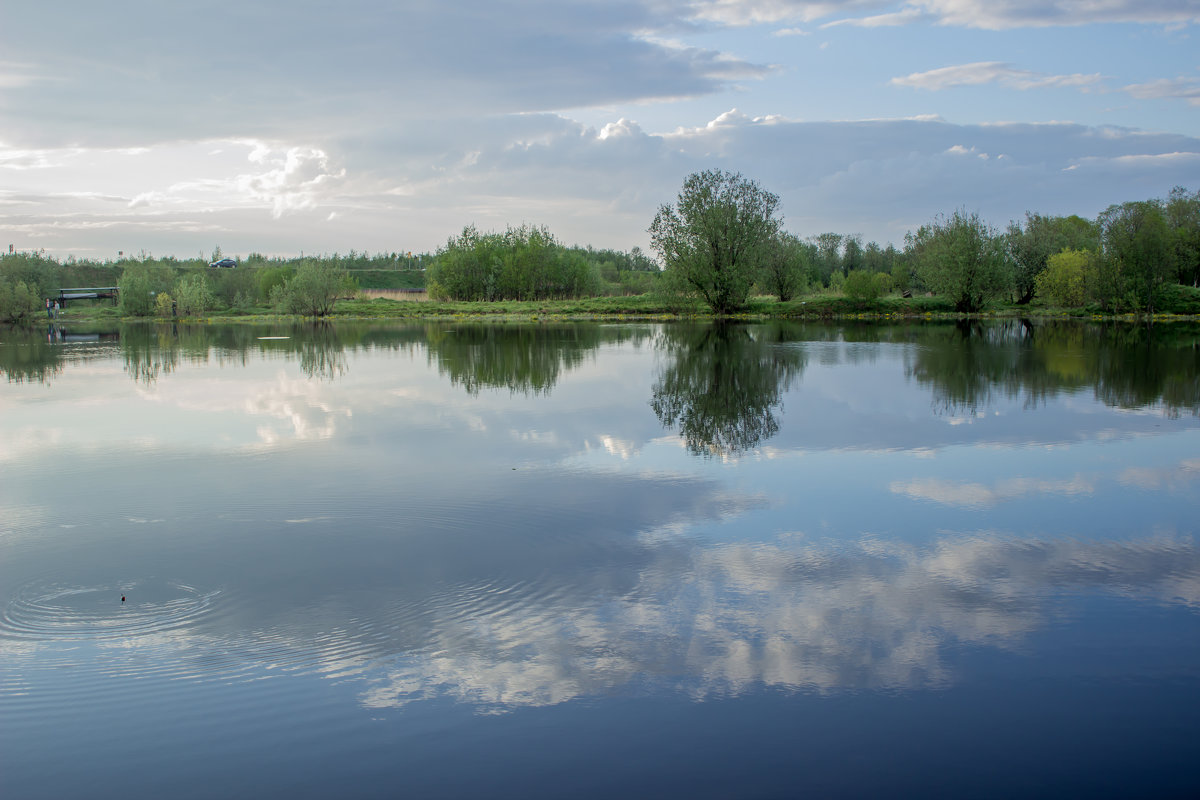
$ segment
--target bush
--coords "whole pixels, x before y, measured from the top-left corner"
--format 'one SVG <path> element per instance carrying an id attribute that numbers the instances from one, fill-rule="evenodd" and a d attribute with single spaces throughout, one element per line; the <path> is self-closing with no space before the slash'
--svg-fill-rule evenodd
<path id="1" fill-rule="evenodd" d="M 156 296 L 155 303 L 155 316 L 162 318 L 173 316 L 173 309 L 175 302 L 173 298 L 167 293 L 161 293 Z"/>
<path id="2" fill-rule="evenodd" d="M 459 237 L 452 238 L 439 251 L 427 274 L 427 285 L 431 297 L 465 301 L 528 300 L 577 298 L 602 295 L 603 282 L 597 266 L 581 253 L 563 248 L 545 228 L 529 226 L 510 228 L 503 234 L 493 233 L 481 234 L 472 226 L 467 226 Z"/>
<path id="3" fill-rule="evenodd" d="M 320 262 L 306 261 L 299 266 L 294 275 L 283 284 L 275 286 L 271 294 L 271 303 L 283 312 L 322 318 L 330 313 L 339 297 L 353 295 L 358 288 L 345 270 Z"/>
<path id="4" fill-rule="evenodd" d="M 1095 253 L 1087 250 L 1066 250 L 1048 257 L 1046 266 L 1035 278 L 1036 294 L 1052 305 L 1067 308 L 1081 307 L 1086 302 L 1088 273 L 1094 269 Z"/>
<path id="5" fill-rule="evenodd" d="M 22 280 L 12 282 L 0 276 L 0 322 L 19 323 L 32 319 L 34 315 L 45 308 L 43 299 L 38 293 L 36 285 L 31 286 Z"/>
<path id="6" fill-rule="evenodd" d="M 194 274 L 181 279 L 176 287 L 178 307 L 180 312 L 185 316 L 194 316 L 201 315 L 212 308 L 214 304 L 214 296 L 204 275 Z"/>
<path id="7" fill-rule="evenodd" d="M 862 270 L 852 270 L 845 278 L 843 284 L 843 291 L 848 298 L 862 302 L 870 302 L 876 300 L 881 294 L 881 283 L 876 275 Z"/>
<path id="8" fill-rule="evenodd" d="M 132 316 L 150 316 L 154 310 L 154 299 L 157 294 L 167 292 L 171 289 L 174 282 L 174 271 L 165 265 L 149 262 L 132 263 L 125 268 L 118 283 L 122 312 Z"/>

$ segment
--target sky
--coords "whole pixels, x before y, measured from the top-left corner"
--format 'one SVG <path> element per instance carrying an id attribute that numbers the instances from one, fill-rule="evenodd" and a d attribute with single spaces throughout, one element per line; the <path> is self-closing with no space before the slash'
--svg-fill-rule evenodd
<path id="1" fill-rule="evenodd" d="M 225 255 L 434 251 L 468 224 L 489 231 L 525 224 L 545 225 L 562 243 L 649 251 L 648 227 L 660 205 L 674 202 L 687 175 L 710 168 L 739 173 L 779 196 L 785 228 L 803 238 L 830 231 L 902 247 L 904 235 L 941 214 L 976 212 L 1000 230 L 1029 212 L 1095 216 L 1113 203 L 1166 196 L 1174 185 L 1200 190 L 1200 0 L 404 0 L 283 1 L 4 0 L 0 22 L 0 248 L 81 257 Z"/>

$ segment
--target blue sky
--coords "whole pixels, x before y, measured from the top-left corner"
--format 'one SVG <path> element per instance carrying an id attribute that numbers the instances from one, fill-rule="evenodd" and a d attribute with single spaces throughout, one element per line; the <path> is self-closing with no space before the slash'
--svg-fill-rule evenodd
<path id="1" fill-rule="evenodd" d="M 906 3 L 871 0 L 487 0 L 341 3 L 124 0 L 108 4 L 9 0 L 0 13 L 0 244 L 66 256 L 116 257 L 117 252 L 171 255 L 323 252 L 433 250 L 468 223 L 487 230 L 525 223 L 545 224 L 565 243 L 625 249 L 649 244 L 646 230 L 659 204 L 673 201 L 686 174 L 711 167 L 740 172 L 779 195 L 786 227 L 802 237 L 829 230 L 900 245 L 905 232 L 957 207 L 977 212 L 998 228 L 1028 212 L 1093 216 L 1113 202 L 1164 196 L 1174 185 L 1200 189 L 1200 3 L 1195 0 L 912 0 Z"/>

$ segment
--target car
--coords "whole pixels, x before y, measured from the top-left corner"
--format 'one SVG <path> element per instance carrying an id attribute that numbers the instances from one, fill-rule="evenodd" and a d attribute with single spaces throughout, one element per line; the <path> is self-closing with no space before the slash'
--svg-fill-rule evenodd
<path id="1" fill-rule="evenodd" d="M 213 262 L 208 265 L 211 268 L 236 268 L 237 264 L 236 260 L 229 258 L 223 258 Z"/>

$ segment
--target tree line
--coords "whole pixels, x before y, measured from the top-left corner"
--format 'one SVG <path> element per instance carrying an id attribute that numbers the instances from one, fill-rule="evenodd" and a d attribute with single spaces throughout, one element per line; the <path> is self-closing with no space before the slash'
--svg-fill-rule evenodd
<path id="1" fill-rule="evenodd" d="M 949 300 L 957 311 L 972 313 L 997 300 L 1025 305 L 1037 298 L 1057 307 L 1094 306 L 1108 312 L 1155 313 L 1172 286 L 1200 287 L 1200 194 L 1176 186 L 1166 198 L 1111 205 L 1095 219 L 1030 213 L 1001 232 L 965 209 L 938 217 L 905 236 L 904 250 L 861 243 L 861 237 L 824 233 L 803 240 L 785 230 L 778 214 L 778 197 L 742 175 L 713 169 L 688 176 L 675 203 L 661 206 L 649 229 L 654 249 L 661 258 L 667 285 L 682 293 L 700 297 L 719 315 L 744 309 L 753 290 L 769 292 L 784 302 L 814 286 L 833 289 L 865 302 L 892 290 L 929 292 Z"/>
<path id="2" fill-rule="evenodd" d="M 660 206 L 648 230 L 656 260 L 636 247 L 629 251 L 563 245 L 545 226 L 525 225 L 500 232 L 482 232 L 469 225 L 434 253 L 357 253 L 281 258 L 252 253 L 234 269 L 208 269 L 209 259 L 155 258 L 146 253 L 112 262 L 69 259 L 62 262 L 35 253 L 0 255 L 0 321 L 23 321 L 44 308 L 45 299 L 66 285 L 119 285 L 123 313 L 135 316 L 198 315 L 212 311 L 246 312 L 265 309 L 321 317 L 358 286 L 425 287 L 433 298 L 464 301 L 541 300 L 652 293 L 698 297 L 719 315 L 743 310 L 752 295 L 772 295 L 783 303 L 814 291 L 831 291 L 866 304 L 890 293 L 932 293 L 968 314 L 997 301 L 1025 305 L 1036 301 L 1059 308 L 1090 308 L 1109 313 L 1155 313 L 1171 298 L 1186 295 L 1200 308 L 1200 294 L 1179 287 L 1200 287 L 1200 194 L 1176 186 L 1166 198 L 1113 204 L 1095 219 L 1030 213 L 1001 231 L 965 209 L 939 216 L 905 236 L 902 249 L 831 231 L 803 237 L 784 229 L 777 196 L 739 174 L 710 169 L 687 177 L 675 203 Z M 216 247 L 210 260 L 223 257 Z"/>

